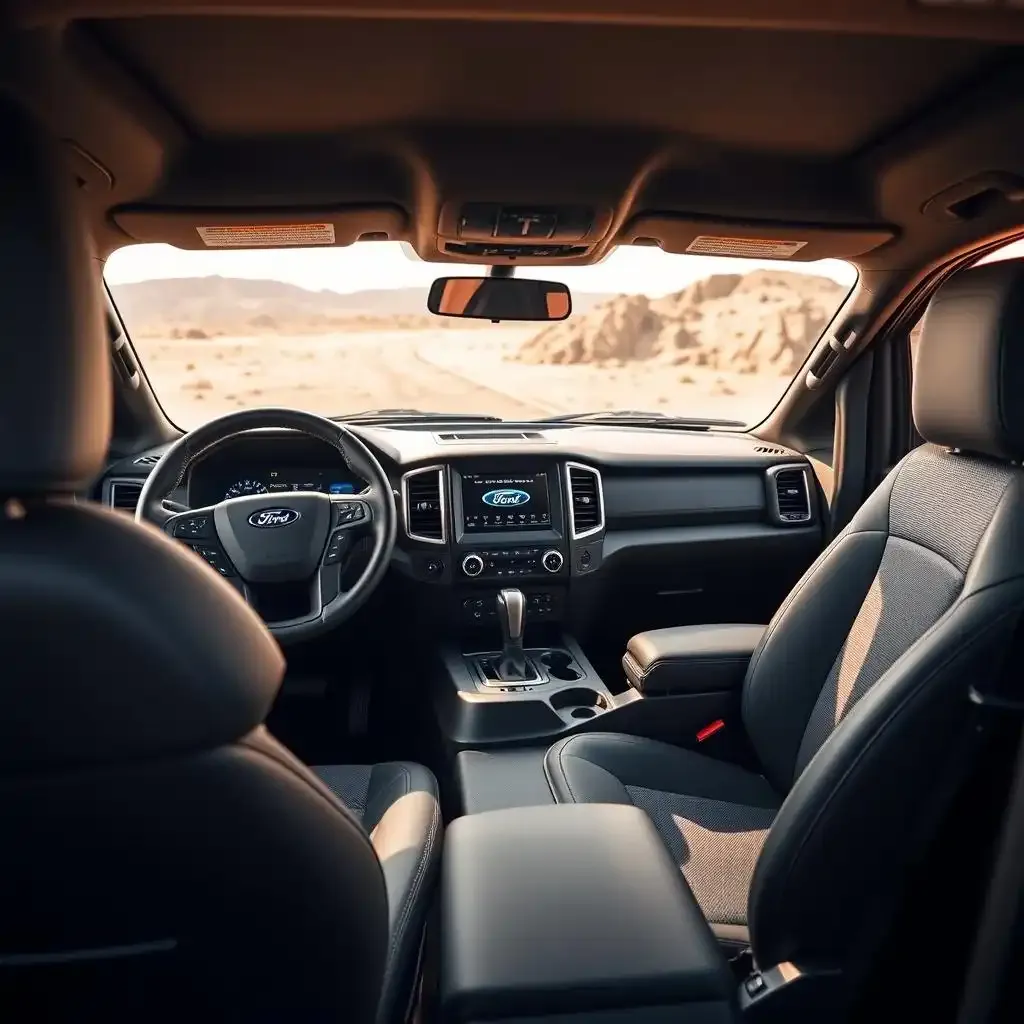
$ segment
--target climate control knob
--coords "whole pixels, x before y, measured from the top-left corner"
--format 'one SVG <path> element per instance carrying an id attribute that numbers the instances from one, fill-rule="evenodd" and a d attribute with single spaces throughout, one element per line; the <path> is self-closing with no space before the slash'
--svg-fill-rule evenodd
<path id="1" fill-rule="evenodd" d="M 461 567 L 464 574 L 469 577 L 477 577 L 483 572 L 485 565 L 484 561 L 479 554 L 472 553 L 466 555 L 461 562 Z"/>
<path id="2" fill-rule="evenodd" d="M 553 574 L 559 572 L 564 563 L 564 559 L 560 551 L 556 549 L 551 549 L 543 553 L 541 560 L 541 564 L 546 571 Z"/>

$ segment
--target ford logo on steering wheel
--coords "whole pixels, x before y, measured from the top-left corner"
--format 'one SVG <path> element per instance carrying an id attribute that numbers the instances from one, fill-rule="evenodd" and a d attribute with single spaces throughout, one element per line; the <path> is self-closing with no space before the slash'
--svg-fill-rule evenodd
<path id="1" fill-rule="evenodd" d="M 525 490 L 510 488 L 488 491 L 482 497 L 483 504 L 493 507 L 516 507 L 524 505 L 531 500 L 531 495 Z"/>
<path id="2" fill-rule="evenodd" d="M 289 508 L 265 508 L 252 513 L 248 518 L 248 522 L 251 526 L 259 528 L 273 528 L 291 525 L 300 519 L 301 515 L 297 510 Z"/>

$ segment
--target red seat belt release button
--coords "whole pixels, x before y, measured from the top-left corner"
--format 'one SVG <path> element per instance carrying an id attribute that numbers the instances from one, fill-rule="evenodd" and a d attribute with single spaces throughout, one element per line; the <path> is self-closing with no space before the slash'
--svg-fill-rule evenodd
<path id="1" fill-rule="evenodd" d="M 717 719 L 700 729 L 696 735 L 697 742 L 703 742 L 724 728 L 726 724 L 723 719 Z"/>

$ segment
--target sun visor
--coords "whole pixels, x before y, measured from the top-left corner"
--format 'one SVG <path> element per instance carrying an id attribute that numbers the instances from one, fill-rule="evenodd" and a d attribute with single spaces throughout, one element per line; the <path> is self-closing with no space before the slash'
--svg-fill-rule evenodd
<path id="1" fill-rule="evenodd" d="M 297 209 L 268 209 L 178 208 L 141 206 L 123 207 L 112 211 L 111 216 L 116 225 L 136 242 L 167 243 L 182 249 L 240 249 L 329 246 L 347 246 L 359 240 L 402 240 L 407 234 L 408 216 L 401 207 L 389 204 Z"/>
<path id="2" fill-rule="evenodd" d="M 676 214 L 642 214 L 628 222 L 617 238 L 619 244 L 656 244 L 669 253 L 740 258 L 789 260 L 810 262 L 830 258 L 852 258 L 876 249 L 896 237 L 895 229 L 884 226 L 863 226 L 853 227 L 782 223 L 727 221 Z"/>

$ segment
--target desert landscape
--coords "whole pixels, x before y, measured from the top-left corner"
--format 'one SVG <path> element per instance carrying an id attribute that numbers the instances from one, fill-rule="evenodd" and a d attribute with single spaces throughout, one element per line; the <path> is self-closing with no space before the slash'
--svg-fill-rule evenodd
<path id="1" fill-rule="evenodd" d="M 448 413 L 485 413 L 506 418 L 531 418 L 583 411 L 622 408 L 749 421 L 768 411 L 843 299 L 847 289 L 829 278 L 780 270 L 759 270 L 746 274 L 715 274 L 668 296 L 573 294 L 574 312 L 568 320 L 550 325 L 492 324 L 435 317 L 424 311 L 425 293 L 415 288 L 343 293 L 307 290 L 281 282 L 218 277 L 165 279 L 110 286 L 148 375 L 170 418 L 185 428 L 238 408 L 262 405 L 293 405 L 328 415 L 377 408 L 409 408 Z"/>

